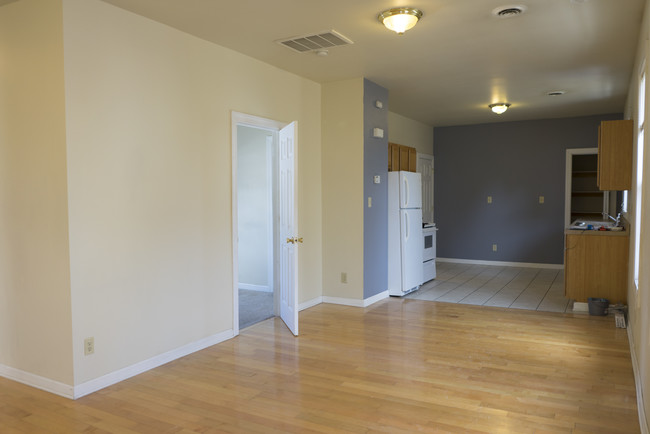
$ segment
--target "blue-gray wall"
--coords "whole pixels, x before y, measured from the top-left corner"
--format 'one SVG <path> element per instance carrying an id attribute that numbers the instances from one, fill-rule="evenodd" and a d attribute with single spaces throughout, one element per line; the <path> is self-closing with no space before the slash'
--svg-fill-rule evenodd
<path id="1" fill-rule="evenodd" d="M 597 147 L 597 129 L 601 120 L 621 119 L 620 113 L 595 116 L 434 128 L 434 199 L 435 221 L 439 229 L 437 236 L 437 256 L 442 258 L 559 264 L 563 264 L 563 242 L 565 186 L 565 157 L 567 148 Z M 539 195 L 545 196 L 545 204 L 538 204 Z M 487 196 L 493 196 L 492 204 L 487 203 Z M 492 251 L 492 244 L 497 244 L 497 252 Z"/>
<path id="2" fill-rule="evenodd" d="M 387 290 L 387 274 L 388 254 L 387 246 L 388 216 L 387 202 L 388 132 L 388 90 L 364 78 L 364 208 L 364 299 L 371 297 Z M 373 138 L 373 128 L 380 128 L 384 130 L 384 138 Z M 381 178 L 380 184 L 373 184 L 373 177 L 378 174 Z M 378 99 L 384 104 L 382 109 L 375 108 L 375 103 Z M 372 207 L 368 209 L 368 197 L 372 197 Z"/>

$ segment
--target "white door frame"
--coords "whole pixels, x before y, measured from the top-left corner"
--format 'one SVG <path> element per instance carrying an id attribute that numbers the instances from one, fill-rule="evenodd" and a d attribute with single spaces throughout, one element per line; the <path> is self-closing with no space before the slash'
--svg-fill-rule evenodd
<path id="1" fill-rule="evenodd" d="M 433 209 L 434 199 L 434 156 L 430 154 L 421 153 L 417 152 L 416 171 L 422 175 L 424 169 L 422 160 L 425 160 L 429 162 L 431 172 L 428 174 L 430 181 L 428 187 L 424 185 L 424 177 L 423 175 L 422 195 L 423 193 L 422 204 L 423 222 L 433 223 L 435 222 L 434 215 L 435 210 Z M 430 199 L 431 211 L 425 209 L 425 202 L 427 205 Z M 429 197 L 425 199 L 426 190 L 430 192 Z"/>
<path id="2" fill-rule="evenodd" d="M 232 249 L 233 267 L 232 271 L 233 287 L 233 333 L 236 337 L 239 333 L 239 327 L 238 268 L 238 200 L 237 169 L 238 165 L 237 154 L 237 126 L 242 125 L 256 128 L 267 129 L 276 133 L 282 128 L 289 124 L 273 120 L 259 117 L 238 112 L 232 110 L 231 115 L 231 138 L 232 160 L 231 164 L 232 180 L 232 198 L 231 202 L 232 214 Z M 274 304 L 274 309 L 277 315 L 277 308 Z M 274 287 L 276 279 L 274 275 Z"/>

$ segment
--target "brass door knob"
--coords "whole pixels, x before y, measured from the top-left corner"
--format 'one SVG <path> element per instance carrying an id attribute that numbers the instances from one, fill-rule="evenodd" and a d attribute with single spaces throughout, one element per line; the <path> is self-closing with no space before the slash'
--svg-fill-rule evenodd
<path id="1" fill-rule="evenodd" d="M 289 243 L 294 244 L 295 243 L 295 239 L 293 238 L 287 238 L 286 241 L 286 243 Z"/>

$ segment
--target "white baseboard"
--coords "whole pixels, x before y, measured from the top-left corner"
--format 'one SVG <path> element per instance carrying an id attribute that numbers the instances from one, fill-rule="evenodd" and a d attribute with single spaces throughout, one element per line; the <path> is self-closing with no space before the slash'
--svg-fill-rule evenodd
<path id="1" fill-rule="evenodd" d="M 324 297 L 320 296 L 313 299 L 307 301 L 303 303 L 299 304 L 298 309 L 300 311 L 304 310 L 317 305 L 323 302 L 323 298 Z"/>
<path id="2" fill-rule="evenodd" d="M 257 291 L 264 292 L 273 292 L 273 289 L 267 285 L 257 285 L 253 284 L 239 283 L 238 286 L 241 289 Z"/>
<path id="3" fill-rule="evenodd" d="M 482 260 L 461 259 L 453 258 L 436 258 L 436 262 L 451 263 L 471 264 L 478 265 L 487 265 L 502 266 L 517 267 L 536 268 L 559 269 L 563 269 L 565 265 L 561 264 L 531 263 L 519 262 L 492 261 Z"/>
<path id="4" fill-rule="evenodd" d="M 385 291 L 375 295 L 366 299 L 361 300 L 359 299 L 352 299 L 336 297 L 322 296 L 322 303 L 327 303 L 343 305 L 357 307 L 367 307 L 376 302 L 389 297 L 389 291 Z"/>
<path id="5" fill-rule="evenodd" d="M 112 385 L 177 359 L 219 343 L 234 337 L 234 331 L 231 329 L 185 345 L 176 349 L 169 351 L 97 378 L 83 383 L 74 387 L 72 399 L 76 399 Z"/>
<path id="6" fill-rule="evenodd" d="M 73 390 L 73 386 L 66 384 L 44 377 L 21 370 L 0 364 L 0 376 L 26 385 L 32 387 L 52 393 L 63 397 L 73 399 L 74 394 Z"/>
<path id="7" fill-rule="evenodd" d="M 636 390 L 639 423 L 640 423 L 641 434 L 648 434 L 649 430 L 645 411 L 643 391 L 643 386 L 639 369 L 638 361 L 635 349 L 633 333 L 628 322 L 627 330 L 628 340 L 630 348 L 630 352 L 632 363 L 636 389 Z"/>
<path id="8" fill-rule="evenodd" d="M 389 291 L 387 290 L 385 291 L 363 300 L 364 303 L 363 307 L 367 307 L 379 301 L 389 297 Z"/>

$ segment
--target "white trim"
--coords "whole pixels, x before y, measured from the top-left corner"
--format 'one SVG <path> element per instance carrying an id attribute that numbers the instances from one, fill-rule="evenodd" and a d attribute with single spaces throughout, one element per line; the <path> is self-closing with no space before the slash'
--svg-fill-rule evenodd
<path id="1" fill-rule="evenodd" d="M 449 258 L 439 258 L 439 257 L 435 259 L 437 262 L 466 264 L 485 265 L 516 267 L 536 268 L 557 269 L 563 269 L 565 265 L 561 264 L 532 263 L 518 262 L 492 261 L 480 260 L 463 259 Z"/>
<path id="2" fill-rule="evenodd" d="M 300 312 L 301 311 L 307 309 L 322 303 L 323 302 L 323 298 L 324 297 L 320 296 L 299 304 L 298 308 Z"/>
<path id="3" fill-rule="evenodd" d="M 273 288 L 267 285 L 257 285 L 253 284 L 239 283 L 238 287 L 241 289 L 251 290 L 255 291 L 264 292 L 268 292 L 272 293 L 273 292 Z"/>
<path id="4" fill-rule="evenodd" d="M 226 331 L 213 335 L 142 361 L 86 382 L 74 387 L 72 399 L 76 399 L 117 383 L 139 374 L 160 366 L 185 356 L 235 337 L 233 330 L 226 330 Z"/>
<path id="5" fill-rule="evenodd" d="M 355 307 L 360 307 L 364 308 L 369 306 L 379 301 L 389 297 L 389 291 L 387 290 L 366 299 L 353 299 L 336 297 L 322 296 L 322 302 L 325 303 L 343 305 Z"/>
<path id="6" fill-rule="evenodd" d="M 648 426 L 645 410 L 643 392 L 643 387 L 634 344 L 634 340 L 631 329 L 628 323 L 627 332 L 628 340 L 630 348 L 630 352 L 632 363 L 636 389 L 638 416 L 640 425 L 641 433 L 646 434 L 650 433 Z"/>
<path id="7" fill-rule="evenodd" d="M 421 160 L 428 160 L 430 163 L 430 182 L 428 186 L 430 189 L 430 194 L 428 199 L 430 199 L 431 210 L 425 210 L 425 191 L 426 189 L 423 181 L 422 190 L 423 197 L 422 200 L 422 206 L 423 222 L 434 223 L 435 219 L 434 218 L 434 180 L 435 182 L 434 173 L 434 155 L 424 153 L 416 152 L 416 171 L 422 175 L 423 169 Z"/>
<path id="8" fill-rule="evenodd" d="M 66 398 L 73 399 L 74 394 L 73 390 L 73 386 L 31 373 L 4 365 L 0 365 L 0 376 L 26 385 L 32 387 L 61 396 Z"/>
<path id="9" fill-rule="evenodd" d="M 363 307 L 363 300 L 359 299 L 353 299 L 337 297 L 323 296 L 322 302 L 325 303 L 335 304 L 356 307 Z"/>
<path id="10" fill-rule="evenodd" d="M 367 307 L 379 301 L 389 297 L 389 291 L 387 290 L 383 292 L 382 292 L 370 297 L 363 300 L 363 303 L 364 301 L 363 307 Z"/>

